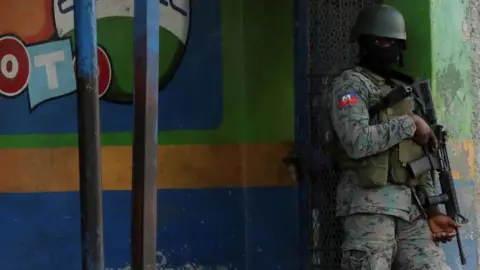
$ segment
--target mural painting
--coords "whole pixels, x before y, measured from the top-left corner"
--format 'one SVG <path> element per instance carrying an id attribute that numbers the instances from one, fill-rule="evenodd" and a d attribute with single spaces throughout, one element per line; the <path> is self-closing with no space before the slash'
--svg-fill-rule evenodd
<path id="1" fill-rule="evenodd" d="M 297 215 L 296 192 L 285 165 L 281 161 L 292 147 L 294 123 L 293 106 L 294 97 L 292 23 L 293 5 L 290 0 L 281 1 L 159 0 L 160 20 L 159 128 L 159 132 L 158 225 L 158 269 L 245 269 L 254 267 L 293 269 L 296 262 L 290 250 L 296 250 L 297 229 L 295 222 Z M 3 173 L 0 188 L 0 236 L 2 240 L 0 262 L 2 269 L 81 269 L 80 212 L 78 166 L 75 65 L 75 37 L 73 19 L 73 0 L 0 0 L 0 114 L 0 169 Z M 98 47 L 100 84 L 99 92 L 102 132 L 102 172 L 106 269 L 127 269 L 130 260 L 131 150 L 133 73 L 133 0 L 97 0 Z"/>
<path id="2" fill-rule="evenodd" d="M 76 133 L 76 100 L 74 11 L 73 0 L 29 0 L 25 1 L 3 1 L 0 5 L 0 113 L 16 116 L 0 118 L 0 134 L 9 135 L 35 133 Z M 207 4 L 190 4 L 190 0 L 160 0 L 160 35 L 159 114 L 159 129 L 164 130 L 216 129 L 222 122 L 222 92 L 221 71 L 221 43 L 219 7 L 215 0 Z M 98 55 L 99 67 L 99 95 L 101 105 L 102 132 L 121 132 L 130 131 L 132 127 L 132 99 L 134 86 L 133 75 L 133 0 L 97 0 Z M 202 6 L 206 6 L 212 16 L 195 17 L 195 9 L 202 13 Z"/>

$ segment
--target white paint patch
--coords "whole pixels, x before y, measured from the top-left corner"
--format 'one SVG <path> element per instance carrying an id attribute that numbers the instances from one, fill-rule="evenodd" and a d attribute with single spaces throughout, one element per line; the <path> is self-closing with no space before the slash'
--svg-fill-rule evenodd
<path id="1" fill-rule="evenodd" d="M 160 26 L 168 30 L 176 36 L 185 45 L 188 36 L 190 15 L 190 0 L 172 0 L 163 2 L 168 3 L 168 6 L 159 3 L 160 15 Z M 97 19 L 112 17 L 129 17 L 133 18 L 134 14 L 134 0 L 97 0 L 96 9 L 97 15 Z M 74 28 L 74 23 L 73 0 L 55 0 L 54 7 L 55 21 L 57 32 L 61 38 L 62 37 Z M 186 15 L 178 11 L 178 8 L 186 12 Z"/>
<path id="2" fill-rule="evenodd" d="M 224 266 L 206 266 L 198 265 L 194 263 L 187 263 L 181 266 L 171 267 L 167 265 L 167 257 L 160 252 L 157 252 L 157 260 L 156 269 L 159 270 L 236 270 L 235 268 Z M 128 265 L 124 268 L 105 268 L 105 270 L 130 270 L 132 269 L 130 265 Z"/>

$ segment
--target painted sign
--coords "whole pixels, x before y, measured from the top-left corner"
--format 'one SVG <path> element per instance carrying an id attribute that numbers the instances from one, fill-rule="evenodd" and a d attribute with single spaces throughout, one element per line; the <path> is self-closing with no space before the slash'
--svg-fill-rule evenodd
<path id="1" fill-rule="evenodd" d="M 49 133 L 69 133 L 76 132 L 76 103 L 74 9 L 73 0 L 58 0 L 44 1 L 40 4 L 34 0 L 26 0 L 35 8 L 29 14 L 10 1 L 0 3 L 2 11 L 21 13 L 14 21 L 4 21 L 0 17 L 0 24 L 8 25 L 0 28 L 0 96 L 0 113 L 9 116 L 0 118 L 0 134 Z M 222 94 L 220 20 L 218 1 L 210 1 L 206 4 L 195 3 L 188 0 L 160 0 L 160 60 L 159 89 L 160 93 L 159 128 L 163 130 L 204 129 L 214 129 L 220 125 L 222 117 Z M 132 103 L 134 86 L 133 75 L 133 0 L 97 0 L 97 19 L 99 74 L 99 98 L 101 98 L 101 115 L 102 131 L 107 132 L 131 131 L 133 119 Z M 35 24 L 24 17 L 31 13 L 44 13 L 42 19 L 34 23 L 49 25 L 37 29 L 53 29 L 53 33 L 33 33 L 25 34 L 24 28 Z M 209 15 L 191 16 L 196 13 Z M 49 20 L 44 17 L 48 15 L 52 16 Z M 23 7 L 29 7 L 28 3 L 24 3 Z"/>

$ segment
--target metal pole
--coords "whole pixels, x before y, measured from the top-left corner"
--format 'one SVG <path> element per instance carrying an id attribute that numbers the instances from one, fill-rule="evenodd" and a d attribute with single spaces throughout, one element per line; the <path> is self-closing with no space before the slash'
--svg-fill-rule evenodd
<path id="1" fill-rule="evenodd" d="M 81 215 L 82 270 L 104 270 L 103 230 L 102 209 L 102 195 L 100 153 L 100 141 L 98 85 L 97 36 L 95 0 L 76 0 L 74 7 L 75 39 L 77 80 L 78 137 L 79 151 L 80 185 Z"/>
<path id="2" fill-rule="evenodd" d="M 159 0 L 134 0 L 134 63 L 135 73 L 134 116 L 133 147 L 132 212 L 131 253 L 133 270 L 154 270 L 156 265 L 157 184 L 158 168 L 158 145 L 157 141 L 158 133 L 158 106 L 159 54 Z"/>

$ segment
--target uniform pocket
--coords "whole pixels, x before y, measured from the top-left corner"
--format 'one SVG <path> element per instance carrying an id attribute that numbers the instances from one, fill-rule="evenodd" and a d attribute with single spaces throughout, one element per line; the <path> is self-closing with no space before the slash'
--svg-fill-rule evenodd
<path id="1" fill-rule="evenodd" d="M 358 170 L 359 180 L 359 187 L 368 189 L 381 187 L 387 185 L 388 175 L 389 152 L 383 152 L 378 154 L 365 158 L 364 162 Z"/>
<path id="2" fill-rule="evenodd" d="M 408 163 L 426 155 L 422 147 L 411 140 L 404 140 L 399 143 L 398 152 L 398 159 L 392 162 L 392 179 L 394 183 L 405 184 L 411 186 L 415 186 L 423 184 L 428 181 L 428 172 L 421 175 L 416 179 L 412 178 L 405 167 Z"/>
<path id="3" fill-rule="evenodd" d="M 350 249 L 344 249 L 342 256 L 342 269 L 347 270 L 370 270 L 371 268 L 370 261 L 370 257 L 367 251 L 356 248 L 352 248 Z"/>

